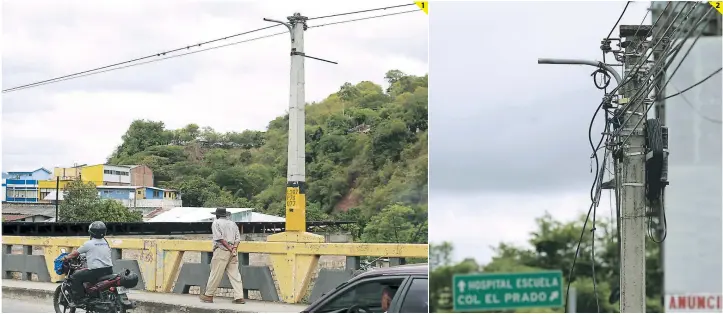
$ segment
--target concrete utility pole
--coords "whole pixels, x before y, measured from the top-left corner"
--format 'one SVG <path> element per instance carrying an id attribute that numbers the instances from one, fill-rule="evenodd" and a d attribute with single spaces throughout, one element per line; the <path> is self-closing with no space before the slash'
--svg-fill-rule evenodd
<path id="1" fill-rule="evenodd" d="M 622 147 L 620 176 L 621 216 L 621 240 L 620 299 L 620 313 L 644 313 L 646 297 L 645 290 L 645 249 L 646 227 L 645 176 L 645 140 L 642 129 L 634 129 L 640 121 L 645 119 L 646 107 L 642 105 L 628 103 L 641 86 L 641 78 L 644 74 L 642 69 L 636 73 L 632 73 L 636 65 L 645 54 L 645 50 L 637 50 L 641 42 L 645 41 L 651 27 L 647 25 L 642 26 L 634 25 L 620 25 L 620 37 L 626 40 L 621 44 L 624 48 L 624 80 L 628 82 L 620 90 L 621 98 L 619 102 L 620 106 L 627 109 L 622 115 L 622 119 L 627 122 L 621 127 L 622 131 L 617 139 L 622 140 L 629 136 L 626 146 Z"/>
<path id="2" fill-rule="evenodd" d="M 305 199 L 305 105 L 304 32 L 307 28 L 306 22 L 307 17 L 301 16 L 300 13 L 296 13 L 288 18 L 289 23 L 268 19 L 263 20 L 279 23 L 287 27 L 291 35 L 291 65 L 289 109 L 288 160 L 286 198 L 286 231 L 306 232 Z"/>
<path id="3" fill-rule="evenodd" d="M 294 243 L 321 243 L 325 241 L 324 236 L 306 232 L 306 206 L 305 191 L 306 187 L 305 166 L 306 157 L 305 148 L 305 82 L 304 59 L 309 58 L 335 64 L 334 62 L 306 55 L 304 49 L 304 32 L 307 28 L 306 22 L 307 18 L 297 12 L 288 18 L 288 23 L 267 18 L 263 20 L 280 24 L 288 28 L 291 36 L 291 57 L 289 119 L 287 179 L 286 198 L 285 232 L 273 234 L 267 237 L 267 242 L 283 242 L 290 246 Z M 285 254 L 271 254 L 270 258 L 277 278 L 281 281 L 291 283 L 279 287 L 281 300 L 290 303 L 299 303 L 308 291 L 311 275 L 314 271 L 319 259 L 319 255 L 308 255 L 296 253 L 292 250 Z"/>
<path id="4" fill-rule="evenodd" d="M 568 296 L 567 309 L 567 313 L 577 313 L 577 292 L 575 287 L 570 287 L 569 295 Z"/>

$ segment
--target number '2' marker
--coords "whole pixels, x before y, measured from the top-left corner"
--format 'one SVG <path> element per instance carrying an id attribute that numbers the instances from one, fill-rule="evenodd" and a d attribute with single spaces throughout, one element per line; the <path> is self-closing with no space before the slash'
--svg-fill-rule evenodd
<path id="1" fill-rule="evenodd" d="M 719 1 L 711 1 L 709 2 L 719 13 L 723 14 L 723 2 Z"/>

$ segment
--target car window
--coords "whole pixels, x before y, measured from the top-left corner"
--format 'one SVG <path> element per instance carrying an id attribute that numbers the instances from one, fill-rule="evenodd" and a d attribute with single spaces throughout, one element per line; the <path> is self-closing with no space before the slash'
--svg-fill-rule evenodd
<path id="1" fill-rule="evenodd" d="M 428 278 L 414 278 L 402 302 L 400 313 L 429 313 L 428 306 L 429 297 L 428 290 Z"/>
<path id="2" fill-rule="evenodd" d="M 346 312 L 351 308 L 355 308 L 350 312 L 367 313 L 382 313 L 386 312 L 403 281 L 403 278 L 380 278 L 375 280 L 363 281 L 351 286 L 346 290 L 337 295 L 333 296 L 331 300 L 313 312 L 329 313 L 332 312 Z M 389 298 L 386 302 L 382 299 Z"/>

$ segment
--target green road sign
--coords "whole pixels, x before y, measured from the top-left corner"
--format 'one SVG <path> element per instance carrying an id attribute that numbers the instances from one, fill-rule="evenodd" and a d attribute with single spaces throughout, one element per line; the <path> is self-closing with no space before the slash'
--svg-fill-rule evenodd
<path id="1" fill-rule="evenodd" d="M 540 308 L 563 307 L 562 280 L 562 271 L 541 271 L 539 272 L 517 273 L 486 273 L 455 275 L 453 279 L 453 305 L 454 311 L 464 312 L 538 307 Z"/>

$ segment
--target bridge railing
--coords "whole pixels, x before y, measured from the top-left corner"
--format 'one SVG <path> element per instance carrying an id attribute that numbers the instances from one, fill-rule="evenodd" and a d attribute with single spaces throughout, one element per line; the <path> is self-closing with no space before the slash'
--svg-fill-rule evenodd
<path id="1" fill-rule="evenodd" d="M 271 242 L 241 242 L 238 247 L 240 268 L 244 287 L 244 294 L 248 296 L 248 291 L 258 291 L 262 300 L 300 303 L 306 296 L 311 301 L 353 276 L 354 270 L 359 268 L 359 256 L 389 257 L 392 264 L 403 264 L 405 258 L 428 258 L 428 248 L 427 244 L 391 244 L 300 242 L 290 239 L 285 241 Z M 211 241 L 125 238 L 107 237 L 113 250 L 114 270 L 130 269 L 142 275 L 137 288 L 152 292 L 188 294 L 191 287 L 200 287 L 202 294 L 209 276 L 212 245 Z M 54 282 L 63 279 L 54 272 L 54 260 L 64 248 L 69 251 L 82 245 L 88 238 L 82 237 L 29 237 L 3 236 L 3 278 L 10 278 L 12 272 L 20 272 L 23 280 L 30 280 L 32 274 L 36 275 L 39 281 Z M 319 257 L 325 255 L 346 256 L 346 270 L 319 269 L 312 291 L 308 290 L 313 276 L 317 273 Z M 271 266 L 249 266 L 249 253 L 269 254 Z M 184 253 L 201 252 L 201 263 L 183 262 Z M 137 259 L 123 259 L 122 250 L 132 250 L 140 252 Z M 12 254 L 12 245 L 23 246 L 22 254 Z M 220 288 L 231 288 L 228 278 L 224 275 Z M 33 255 L 33 247 L 42 249 L 43 255 Z"/>

